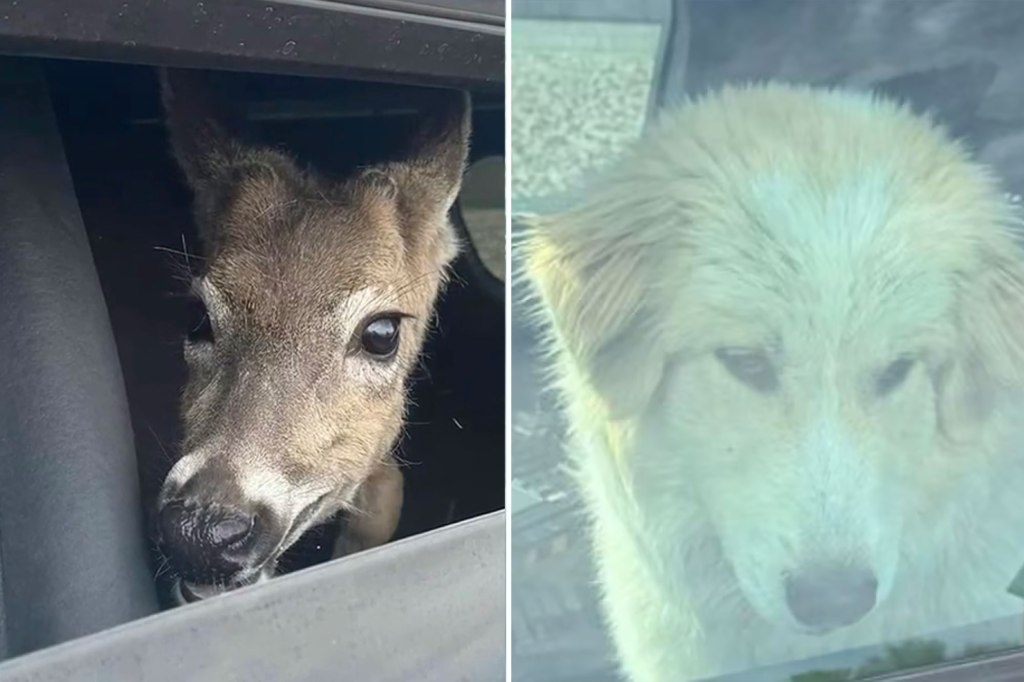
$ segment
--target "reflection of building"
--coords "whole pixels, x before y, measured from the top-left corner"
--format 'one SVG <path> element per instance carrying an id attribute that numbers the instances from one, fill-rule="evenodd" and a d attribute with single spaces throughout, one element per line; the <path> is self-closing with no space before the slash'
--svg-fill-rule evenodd
<path id="1" fill-rule="evenodd" d="M 555 681 L 611 679 L 604 676 L 611 667 L 608 657 L 609 651 L 594 593 L 589 548 L 578 505 L 573 499 L 568 498 L 554 502 L 535 500 L 521 511 L 512 511 L 512 560 L 513 592 L 511 608 L 513 667 L 516 681 Z M 518 495 L 513 483 L 513 501 Z"/>
<path id="2" fill-rule="evenodd" d="M 557 560 L 581 543 L 583 539 L 580 503 L 574 492 L 573 483 L 562 453 L 558 425 L 553 417 L 540 413 L 518 412 L 513 415 L 514 456 L 511 487 L 513 523 L 512 534 L 513 569 L 522 568 L 529 573 L 536 569 L 543 571 L 543 562 Z"/>
<path id="3" fill-rule="evenodd" d="M 545 563 L 549 561 L 556 561 L 567 556 L 571 550 L 580 550 L 585 543 L 582 531 L 578 502 L 568 497 L 552 502 L 547 502 L 534 497 L 527 502 L 530 493 L 520 488 L 517 481 L 513 481 L 512 486 L 514 521 L 512 535 L 513 570 L 523 569 L 527 572 L 542 571 Z M 526 505 L 517 509 L 515 505 L 517 494 Z"/>
<path id="4" fill-rule="evenodd" d="M 552 413 L 521 411 L 513 414 L 513 464 L 511 494 L 512 529 L 511 536 L 513 594 L 511 611 L 515 680 L 605 680 L 608 650 L 593 590 L 593 573 L 581 502 L 577 496 L 561 447 L 561 431 Z"/>

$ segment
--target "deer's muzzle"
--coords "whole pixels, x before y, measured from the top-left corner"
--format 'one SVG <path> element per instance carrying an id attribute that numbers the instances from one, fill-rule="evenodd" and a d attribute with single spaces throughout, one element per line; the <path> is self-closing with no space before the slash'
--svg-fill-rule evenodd
<path id="1" fill-rule="evenodd" d="M 217 472 L 203 469 L 180 485 L 168 484 L 163 493 L 158 512 L 160 545 L 176 572 L 186 581 L 203 584 L 235 585 L 246 582 L 270 561 L 287 529 L 287 522 L 280 520 L 268 505 L 247 499 L 226 476 L 218 476 Z"/>
<path id="2" fill-rule="evenodd" d="M 173 500 L 161 508 L 159 520 L 162 548 L 184 579 L 202 583 L 223 583 L 230 582 L 262 560 L 259 542 L 265 522 L 259 512 L 226 506 L 221 504 L 181 500 Z"/>

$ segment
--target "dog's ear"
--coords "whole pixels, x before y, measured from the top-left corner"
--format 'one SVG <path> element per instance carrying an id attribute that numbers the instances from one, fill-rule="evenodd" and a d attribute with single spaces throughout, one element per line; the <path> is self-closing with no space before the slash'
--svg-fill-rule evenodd
<path id="1" fill-rule="evenodd" d="M 407 242 L 413 251 L 432 246 L 440 249 L 441 259 L 447 263 L 457 254 L 457 240 L 447 217 L 459 193 L 468 157 L 471 122 L 471 102 L 467 92 L 441 89 L 427 103 L 428 112 L 399 159 L 365 168 L 360 178 L 364 188 L 393 202 L 399 213 Z"/>
<path id="2" fill-rule="evenodd" d="M 527 218 L 528 233 L 523 245 L 526 274 L 533 283 L 540 310 L 558 344 L 567 350 L 576 369 L 601 399 L 613 419 L 625 419 L 639 414 L 647 405 L 661 382 L 665 359 L 657 316 L 652 310 L 648 286 L 652 272 L 652 245 L 644 242 L 644 230 L 632 232 L 621 211 L 599 201 L 595 206 L 556 216 Z"/>
<path id="3" fill-rule="evenodd" d="M 983 431 L 982 426 L 996 404 L 1000 394 L 1007 391 L 1018 392 L 1024 390 L 1024 259 L 1011 235 L 1005 234 L 1006 238 L 991 246 L 982 255 L 983 266 L 975 275 L 966 277 L 961 284 L 958 303 L 957 334 L 959 338 L 956 358 L 942 371 L 939 387 L 939 421 L 947 435 L 956 441 L 974 441 Z"/>

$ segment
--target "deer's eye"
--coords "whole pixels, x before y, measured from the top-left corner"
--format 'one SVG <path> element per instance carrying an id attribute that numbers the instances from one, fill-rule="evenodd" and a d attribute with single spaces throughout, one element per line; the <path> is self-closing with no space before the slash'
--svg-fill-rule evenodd
<path id="1" fill-rule="evenodd" d="M 725 369 L 737 379 L 746 385 L 761 393 L 769 393 L 778 389 L 779 385 L 778 377 L 772 362 L 767 353 L 761 350 L 753 349 L 722 348 L 715 351 L 715 356 Z"/>
<path id="2" fill-rule="evenodd" d="M 890 364 L 877 376 L 875 386 L 876 393 L 880 396 L 888 395 L 905 382 L 914 364 L 913 358 L 903 357 L 896 360 Z"/>
<path id="3" fill-rule="evenodd" d="M 191 297 L 189 301 L 187 341 L 192 344 L 203 343 L 212 343 L 214 339 L 214 333 L 207 309 L 202 300 L 197 297 Z"/>
<path id="4" fill-rule="evenodd" d="M 375 317 L 365 324 L 360 335 L 360 346 L 363 351 L 376 359 L 388 359 L 394 355 L 398 347 L 399 339 L 400 316 L 392 314 Z"/>

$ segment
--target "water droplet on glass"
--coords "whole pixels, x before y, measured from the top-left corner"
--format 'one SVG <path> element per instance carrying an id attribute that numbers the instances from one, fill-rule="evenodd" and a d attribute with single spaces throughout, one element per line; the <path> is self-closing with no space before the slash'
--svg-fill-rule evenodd
<path id="1" fill-rule="evenodd" d="M 292 40 L 288 40 L 282 47 L 281 50 L 282 54 L 287 55 L 291 54 L 294 50 L 296 46 L 296 42 Z"/>

